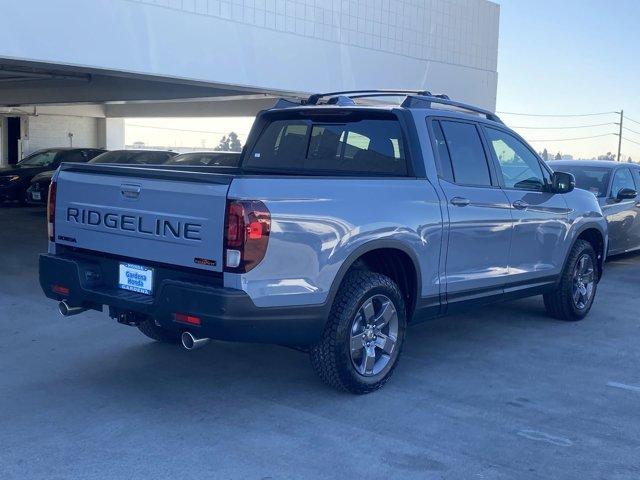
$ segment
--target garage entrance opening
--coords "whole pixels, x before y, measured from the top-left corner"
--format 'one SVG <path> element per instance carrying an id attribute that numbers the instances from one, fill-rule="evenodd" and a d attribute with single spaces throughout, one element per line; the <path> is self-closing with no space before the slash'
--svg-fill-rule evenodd
<path id="1" fill-rule="evenodd" d="M 20 160 L 19 143 L 21 136 L 21 130 L 20 126 L 21 124 L 20 117 L 8 117 L 7 120 L 7 154 L 8 162 L 11 166 L 15 164 Z"/>

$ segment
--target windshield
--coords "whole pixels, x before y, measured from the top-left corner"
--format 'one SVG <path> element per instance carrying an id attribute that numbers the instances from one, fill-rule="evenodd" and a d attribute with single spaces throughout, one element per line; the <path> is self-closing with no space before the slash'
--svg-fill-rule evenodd
<path id="1" fill-rule="evenodd" d="M 174 155 L 172 152 L 160 151 L 133 151 L 121 150 L 119 151 L 111 151 L 100 155 L 91 160 L 89 163 L 110 164 L 163 164 Z"/>
<path id="2" fill-rule="evenodd" d="M 240 154 L 220 153 L 213 153 L 192 153 L 177 155 L 166 162 L 166 165 L 183 165 L 206 166 L 216 166 L 235 167 L 239 165 Z"/>
<path id="3" fill-rule="evenodd" d="M 348 113 L 340 115 L 310 115 L 306 117 L 299 114 L 292 118 L 280 119 L 276 118 L 265 127 L 252 150 L 243 161 L 243 169 L 271 172 L 276 171 L 285 173 L 322 174 L 328 173 L 406 175 L 407 171 L 402 134 L 399 122 L 392 114 L 376 115 L 369 113 Z"/>
<path id="4" fill-rule="evenodd" d="M 20 161 L 18 165 L 23 166 L 31 166 L 44 167 L 53 165 L 59 152 L 55 150 L 49 150 L 37 152 L 27 157 Z"/>
<path id="5" fill-rule="evenodd" d="M 576 182 L 576 187 L 582 189 L 589 191 L 597 197 L 604 197 L 607 195 L 607 191 L 610 175 L 610 171 L 608 168 L 600 167 L 587 167 L 575 165 L 570 166 L 558 165 L 553 167 L 555 170 L 572 174 L 575 178 Z"/>

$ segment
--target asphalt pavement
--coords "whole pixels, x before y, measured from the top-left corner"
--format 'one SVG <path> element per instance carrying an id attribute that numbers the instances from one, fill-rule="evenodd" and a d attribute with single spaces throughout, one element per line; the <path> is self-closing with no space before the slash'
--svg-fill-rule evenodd
<path id="1" fill-rule="evenodd" d="M 403 357 L 392 380 L 380 391 L 363 397 L 335 392 L 317 380 L 304 353 L 278 346 L 212 342 L 207 348 L 192 352 L 150 341 L 134 328 L 123 326 L 96 311 L 61 319 L 53 301 L 44 298 L 37 281 L 37 254 L 46 248 L 44 210 L 36 208 L 0 207 L 0 479 L 300 479 L 304 478 L 535 479 L 640 479 L 640 256 L 624 256 L 608 263 L 591 315 L 580 323 L 564 323 L 546 317 L 541 297 L 500 304 L 414 326 L 409 332 Z"/>

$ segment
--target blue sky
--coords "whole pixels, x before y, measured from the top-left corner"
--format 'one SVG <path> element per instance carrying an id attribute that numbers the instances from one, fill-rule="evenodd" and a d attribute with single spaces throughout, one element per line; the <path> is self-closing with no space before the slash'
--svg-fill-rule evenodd
<path id="1" fill-rule="evenodd" d="M 623 109 L 630 118 L 640 121 L 640 0 L 500 0 L 501 10 L 498 73 L 498 111 L 551 114 L 605 112 Z M 531 142 L 539 151 L 545 146 L 554 153 L 559 151 L 587 157 L 617 150 L 617 137 L 609 136 L 596 139 L 560 142 Z M 618 121 L 614 115 L 569 118 L 502 116 L 510 126 L 556 127 L 604 123 Z M 516 129 L 529 140 L 583 137 L 617 131 L 616 125 L 564 130 Z M 622 153 L 640 162 L 640 145 L 623 141 Z M 640 143 L 640 135 L 625 130 L 623 136 Z M 640 124 L 629 121 L 624 125 L 640 133 Z"/>

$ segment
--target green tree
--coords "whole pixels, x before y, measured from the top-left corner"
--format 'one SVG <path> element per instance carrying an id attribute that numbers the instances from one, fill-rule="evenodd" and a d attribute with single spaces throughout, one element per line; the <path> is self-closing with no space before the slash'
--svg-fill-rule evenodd
<path id="1" fill-rule="evenodd" d="M 231 132 L 228 137 L 229 143 L 229 151 L 238 152 L 242 151 L 242 145 L 239 139 L 237 134 L 235 132 Z"/>
<path id="2" fill-rule="evenodd" d="M 242 149 L 242 145 L 237 134 L 235 132 L 231 132 L 228 136 L 223 136 L 220 141 L 218 145 L 215 149 L 217 151 L 222 151 L 229 152 L 227 151 L 240 152 Z"/>
<path id="3" fill-rule="evenodd" d="M 225 136 L 223 136 L 220 141 L 218 145 L 215 149 L 217 151 L 229 151 L 230 147 L 229 145 L 230 143 L 230 139 Z"/>
<path id="4" fill-rule="evenodd" d="M 614 161 L 616 160 L 616 156 L 611 152 L 607 152 L 607 154 L 598 156 L 597 160 Z"/>

